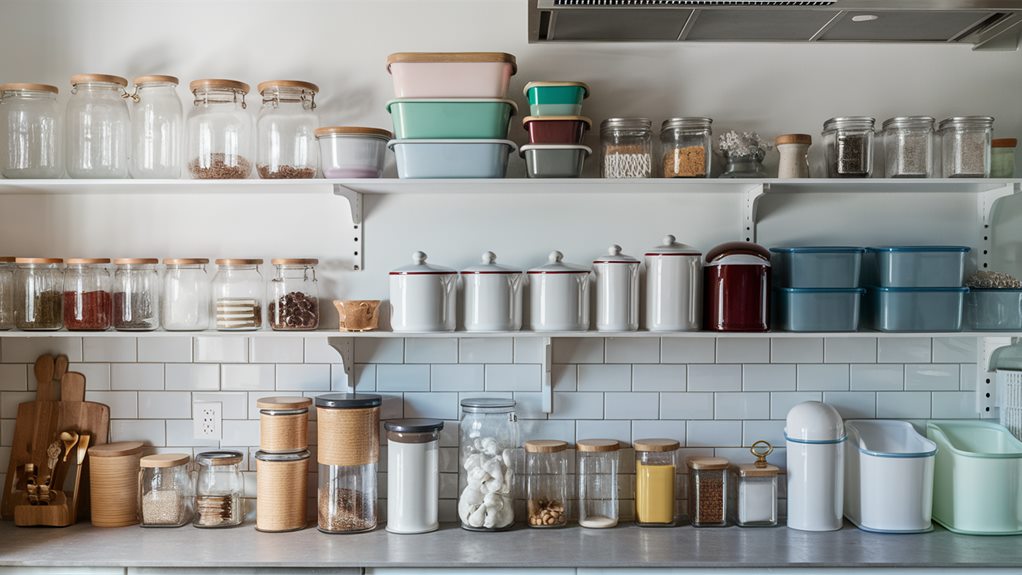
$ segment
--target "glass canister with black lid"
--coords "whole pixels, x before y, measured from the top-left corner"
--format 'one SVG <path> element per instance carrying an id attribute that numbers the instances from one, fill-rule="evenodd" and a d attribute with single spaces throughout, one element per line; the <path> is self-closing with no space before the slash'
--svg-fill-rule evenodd
<path id="1" fill-rule="evenodd" d="M 383 396 L 371 394 L 341 394 L 319 395 L 316 399 L 319 444 L 317 450 L 319 467 L 318 480 L 318 529 L 327 533 L 355 533 L 375 530 L 377 526 L 377 475 L 379 456 L 380 413 Z"/>
<path id="2" fill-rule="evenodd" d="M 458 513 L 463 529 L 480 531 L 496 531 L 510 528 L 514 521 L 515 453 L 518 447 L 519 431 L 514 399 L 500 398 L 468 398 L 461 401 L 462 413 L 460 428 L 460 494 L 458 502 Z"/>

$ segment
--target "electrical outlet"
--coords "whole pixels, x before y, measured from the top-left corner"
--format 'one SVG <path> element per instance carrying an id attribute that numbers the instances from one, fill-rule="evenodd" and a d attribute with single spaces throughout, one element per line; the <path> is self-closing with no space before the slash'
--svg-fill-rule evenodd
<path id="1" fill-rule="evenodd" d="M 193 434 L 195 439 L 221 440 L 222 434 L 222 404 L 219 402 L 193 402 L 193 423 L 194 429 Z"/>

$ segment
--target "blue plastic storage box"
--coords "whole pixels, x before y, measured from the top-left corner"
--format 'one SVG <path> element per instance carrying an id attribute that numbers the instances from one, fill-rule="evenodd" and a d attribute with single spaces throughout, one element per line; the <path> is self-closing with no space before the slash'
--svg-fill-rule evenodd
<path id="1" fill-rule="evenodd" d="M 772 253 L 771 261 L 775 286 L 793 288 L 843 288 L 847 289 L 859 287 L 861 260 L 866 248 L 838 246 L 809 246 L 807 247 L 777 247 L 769 249 Z"/>
<path id="2" fill-rule="evenodd" d="M 887 246 L 870 248 L 866 250 L 875 256 L 875 261 L 878 272 L 877 277 L 880 287 L 906 288 L 911 287 L 962 287 L 965 269 L 965 257 L 971 248 L 962 246 Z"/>
<path id="3" fill-rule="evenodd" d="M 866 290 L 859 288 L 846 289 L 834 288 L 775 288 L 776 314 L 775 325 L 784 331 L 799 332 L 830 332 L 857 331 L 859 326 L 861 299 Z"/>
<path id="4" fill-rule="evenodd" d="M 870 289 L 869 303 L 875 330 L 888 332 L 961 331 L 965 295 L 969 292 L 969 288 L 899 288 L 878 287 Z"/>
<path id="5" fill-rule="evenodd" d="M 966 310 L 967 324 L 973 329 L 981 331 L 1022 331 L 1022 289 L 985 289 L 971 288 L 969 293 L 966 297 Z"/>

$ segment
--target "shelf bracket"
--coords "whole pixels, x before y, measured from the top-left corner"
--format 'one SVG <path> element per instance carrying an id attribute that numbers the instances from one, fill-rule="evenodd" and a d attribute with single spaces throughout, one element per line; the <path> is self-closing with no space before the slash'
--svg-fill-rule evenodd
<path id="1" fill-rule="evenodd" d="M 543 359 L 541 384 L 542 404 L 542 412 L 548 414 L 553 413 L 552 369 L 552 360 L 553 346 L 551 337 L 543 337 L 540 344 L 543 348 Z"/>
<path id="2" fill-rule="evenodd" d="M 757 215 L 758 202 L 761 197 L 769 191 L 770 186 L 769 182 L 754 186 L 745 191 L 742 201 L 742 225 L 740 237 L 749 242 L 756 242 L 756 237 Z"/>
<path id="3" fill-rule="evenodd" d="M 364 269 L 364 245 L 363 228 L 364 222 L 363 218 L 364 214 L 363 207 L 363 194 L 348 187 L 341 184 L 334 184 L 334 194 L 341 197 L 345 198 L 349 204 L 351 219 L 353 227 L 353 239 L 354 243 L 353 258 L 354 262 L 352 267 L 353 271 L 360 271 Z"/>
<path id="4" fill-rule="evenodd" d="M 976 409 L 980 418 L 993 418 L 998 416 L 997 405 L 997 397 L 996 372 L 991 370 L 990 363 L 993 352 L 1002 347 L 1012 344 L 1012 337 L 980 337 L 977 342 L 977 357 L 976 368 L 977 372 L 975 393 Z"/>
<path id="5" fill-rule="evenodd" d="M 977 199 L 979 233 L 979 252 L 977 260 L 977 265 L 980 270 L 987 269 L 992 262 L 992 240 L 991 227 L 993 222 L 994 210 L 997 200 L 1018 193 L 1022 184 L 1018 183 L 1012 183 L 1004 186 L 979 193 Z"/>
<path id="6" fill-rule="evenodd" d="M 350 337 L 337 336 L 327 338 L 327 343 L 339 353 L 341 360 L 341 364 L 346 376 L 347 382 L 346 388 L 354 394 L 356 383 L 354 376 L 354 338 Z"/>

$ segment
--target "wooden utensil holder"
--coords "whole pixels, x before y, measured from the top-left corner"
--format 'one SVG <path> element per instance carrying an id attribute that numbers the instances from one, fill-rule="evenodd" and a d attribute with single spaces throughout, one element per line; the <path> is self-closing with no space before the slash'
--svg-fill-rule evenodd
<path id="1" fill-rule="evenodd" d="M 65 527 L 75 523 L 66 495 L 60 491 L 53 492 L 53 500 L 46 505 L 33 505 L 29 503 L 27 492 L 18 491 L 12 494 L 13 502 L 13 516 L 15 525 L 24 527 L 35 526 Z"/>

